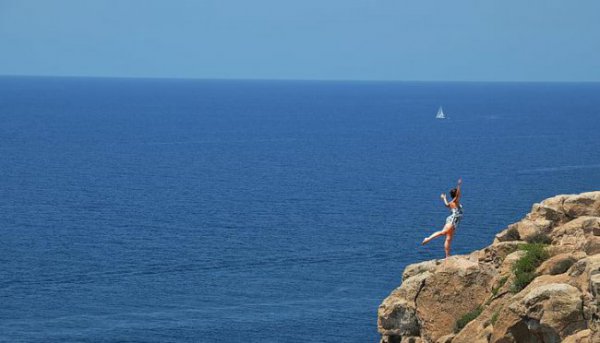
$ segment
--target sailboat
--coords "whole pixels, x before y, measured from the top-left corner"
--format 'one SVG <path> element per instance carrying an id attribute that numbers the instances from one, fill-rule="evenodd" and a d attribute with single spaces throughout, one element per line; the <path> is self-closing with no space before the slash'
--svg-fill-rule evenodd
<path id="1" fill-rule="evenodd" d="M 440 106 L 438 110 L 436 115 L 436 119 L 446 119 L 446 117 L 441 106 Z"/>

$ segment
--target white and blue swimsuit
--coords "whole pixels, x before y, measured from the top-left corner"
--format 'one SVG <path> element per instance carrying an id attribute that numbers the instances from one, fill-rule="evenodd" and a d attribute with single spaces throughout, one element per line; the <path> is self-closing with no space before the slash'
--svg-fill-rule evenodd
<path id="1" fill-rule="evenodd" d="M 450 224 L 451 223 L 454 227 L 456 229 L 462 218 L 463 214 L 463 210 L 462 205 L 458 205 L 460 206 L 456 208 L 451 208 L 451 213 L 446 219 L 446 224 Z"/>

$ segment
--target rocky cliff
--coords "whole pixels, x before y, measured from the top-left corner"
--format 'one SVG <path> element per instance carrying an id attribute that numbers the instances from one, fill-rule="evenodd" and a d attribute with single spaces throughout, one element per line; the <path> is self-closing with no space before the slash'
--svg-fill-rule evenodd
<path id="1" fill-rule="evenodd" d="M 600 342 L 600 191 L 571 195 L 559 195 L 533 205 L 531 212 L 520 221 L 510 225 L 498 234 L 491 245 L 468 255 L 454 256 L 446 260 L 433 260 L 407 266 L 404 271 L 402 284 L 385 299 L 378 309 L 378 329 L 382 336 L 381 343 L 414 343 L 435 342 L 456 343 L 563 342 L 567 343 Z"/>

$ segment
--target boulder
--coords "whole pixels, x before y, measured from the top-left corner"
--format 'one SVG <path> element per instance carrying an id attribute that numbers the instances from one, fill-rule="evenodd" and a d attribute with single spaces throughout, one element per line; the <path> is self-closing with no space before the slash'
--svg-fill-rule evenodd
<path id="1" fill-rule="evenodd" d="M 516 224 L 516 230 L 518 231 L 520 239 L 527 241 L 527 242 L 534 241 L 538 238 L 548 234 L 552 229 L 554 222 L 551 221 L 544 218 L 538 218 L 534 220 L 527 218 Z"/>
<path id="2" fill-rule="evenodd" d="M 501 275 L 506 275 L 510 273 L 515 262 L 525 255 L 526 251 L 518 250 L 506 256 L 506 257 L 503 262 L 500 266 L 499 273 Z"/>
<path id="3" fill-rule="evenodd" d="M 566 212 L 565 211 L 563 206 L 564 200 L 573 195 L 556 195 L 558 196 L 551 197 L 544 200 L 540 203 L 543 207 L 548 208 L 558 213 L 564 214 Z M 532 206 L 532 211 L 535 212 L 536 204 L 534 204 L 533 208 Z"/>
<path id="4" fill-rule="evenodd" d="M 582 193 L 577 195 L 573 195 L 566 197 L 563 203 L 563 208 L 566 215 L 572 218 L 583 216 L 600 216 L 600 192 L 590 192 L 586 193 Z"/>
<path id="5" fill-rule="evenodd" d="M 432 272 L 441 264 L 441 260 L 432 260 L 408 265 L 405 269 L 402 276 L 402 280 L 404 281 L 411 277 L 424 272 Z"/>
<path id="6" fill-rule="evenodd" d="M 493 331 L 493 326 L 490 321 L 491 317 L 500 306 L 492 306 L 484 311 L 475 319 L 469 323 L 458 333 L 453 337 L 452 343 L 488 343 Z"/>
<path id="7" fill-rule="evenodd" d="M 419 337 L 409 337 L 389 336 L 383 336 L 381 340 L 380 339 L 380 343 L 423 343 L 422 339 Z"/>
<path id="8" fill-rule="evenodd" d="M 551 222 L 560 222 L 568 219 L 565 214 L 564 209 L 562 205 L 566 196 L 557 196 L 559 197 L 549 198 L 538 204 L 534 204 L 530 213 L 526 215 L 526 218 L 533 220 L 542 218 L 547 220 Z"/>
<path id="9" fill-rule="evenodd" d="M 587 329 L 577 332 L 577 333 L 567 337 L 561 342 L 563 343 L 591 343 L 591 330 Z"/>
<path id="10" fill-rule="evenodd" d="M 436 340 L 436 343 L 452 343 L 455 336 L 454 334 L 449 334 L 444 336 L 443 336 Z"/>
<path id="11" fill-rule="evenodd" d="M 501 265 L 504 260 L 506 256 L 514 252 L 518 249 L 518 245 L 525 243 L 521 241 L 503 241 L 491 245 L 483 249 L 479 250 L 475 252 L 476 257 L 479 262 L 488 263 L 492 263 L 497 266 Z"/>
<path id="12" fill-rule="evenodd" d="M 566 283 L 550 283 L 542 285 L 529 286 L 524 290 L 525 294 L 522 295 L 501 312 L 499 321 L 495 327 L 490 342 L 559 342 L 563 339 L 587 328 L 586 320 L 583 316 L 583 308 L 582 293 L 576 288 Z"/>
<path id="13" fill-rule="evenodd" d="M 494 240 L 494 244 L 497 244 L 501 242 L 513 241 L 517 241 L 521 239 L 516 224 L 512 224 L 508 226 L 508 227 L 497 234 L 496 235 Z"/>
<path id="14" fill-rule="evenodd" d="M 572 253 L 564 253 L 553 256 L 544 262 L 538 267 L 537 272 L 539 274 L 547 274 L 552 275 L 561 274 L 567 272 L 572 265 L 579 260 L 586 256 L 585 252 L 577 251 Z"/>
<path id="15" fill-rule="evenodd" d="M 593 234 L 600 228 L 600 217 L 583 216 L 574 219 L 553 229 L 549 235 L 552 245 L 551 250 L 551 254 L 560 254 L 575 251 L 583 251 L 589 255 L 600 253 L 600 237 Z"/>
<path id="16" fill-rule="evenodd" d="M 432 274 L 429 272 L 424 272 L 410 277 L 403 282 L 401 286 L 392 292 L 383 302 L 378 309 L 378 330 L 382 335 L 389 336 L 420 336 L 420 328 L 416 312 L 416 305 L 415 301 L 425 282 Z"/>
<path id="17" fill-rule="evenodd" d="M 453 333 L 454 326 L 458 318 L 472 311 L 485 302 L 491 289 L 491 281 L 497 272 L 488 265 L 468 260 L 463 257 L 451 257 L 446 265 L 441 265 L 426 281 L 416 300 L 418 317 L 421 329 L 421 337 L 428 341 L 434 342 L 443 336 Z"/>

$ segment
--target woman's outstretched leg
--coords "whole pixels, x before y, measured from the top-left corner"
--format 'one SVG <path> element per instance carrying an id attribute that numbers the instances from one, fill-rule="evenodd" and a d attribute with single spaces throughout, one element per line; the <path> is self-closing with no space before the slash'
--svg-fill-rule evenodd
<path id="1" fill-rule="evenodd" d="M 423 240 L 422 245 L 424 245 L 426 244 L 433 239 L 447 234 L 453 227 L 451 224 L 446 224 L 442 230 L 435 232 L 428 237 Z"/>
<path id="2" fill-rule="evenodd" d="M 446 238 L 444 246 L 445 249 L 446 259 L 450 256 L 451 243 L 453 238 L 454 232 L 454 226 L 452 226 L 446 235 Z"/>

